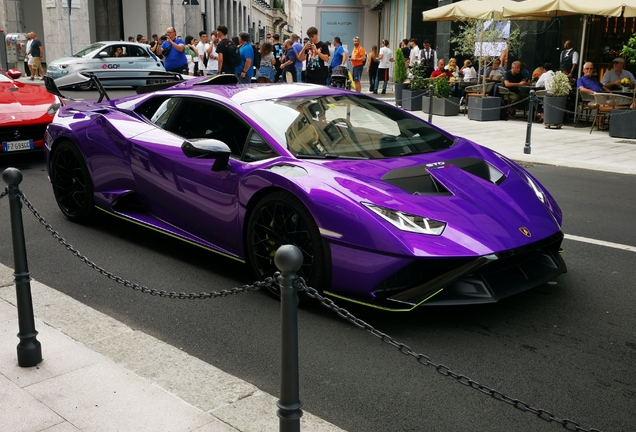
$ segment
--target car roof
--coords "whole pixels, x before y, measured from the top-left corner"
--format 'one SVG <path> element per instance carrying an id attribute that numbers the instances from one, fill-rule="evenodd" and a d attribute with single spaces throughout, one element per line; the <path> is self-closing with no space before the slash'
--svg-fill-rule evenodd
<path id="1" fill-rule="evenodd" d="M 168 92 L 179 91 L 214 94 L 220 98 L 229 99 L 238 104 L 255 101 L 294 97 L 318 97 L 328 95 L 339 95 L 360 96 L 364 97 L 364 95 L 327 86 L 301 83 L 253 84 L 207 85 L 197 84 L 205 80 L 193 79 L 167 89 Z"/>

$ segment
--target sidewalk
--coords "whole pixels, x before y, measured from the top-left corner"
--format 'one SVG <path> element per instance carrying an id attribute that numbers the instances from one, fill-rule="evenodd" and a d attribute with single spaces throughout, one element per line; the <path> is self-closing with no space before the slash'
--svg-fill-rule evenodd
<path id="1" fill-rule="evenodd" d="M 55 290 L 35 281 L 31 281 L 38 339 L 42 345 L 43 361 L 35 367 L 22 368 L 17 365 L 18 321 L 15 305 L 15 290 L 13 270 L 0 264 L 0 400 L 4 401 L 0 415 L 0 427 L 3 431 L 20 432 L 122 431 L 175 432 L 187 431 L 208 432 L 257 431 L 279 431 L 276 398 L 251 385 L 148 335 L 133 329 Z M 301 430 L 313 432 L 336 432 L 342 430 L 304 411 L 301 421 Z"/>
<path id="2" fill-rule="evenodd" d="M 38 335 L 44 359 L 37 367 L 21 368 L 17 366 L 16 346 L 19 342 L 13 270 L 0 264 L 0 398 L 5 402 L 0 414 L 2 430 L 31 432 L 110 431 L 196 431 L 200 432 L 253 431 L 279 431 L 279 421 L 276 415 L 276 397 L 150 336 L 135 330 L 55 290 L 35 281 L 31 282 Z M 636 175 L 636 141 L 610 138 L 608 132 L 596 131 L 589 134 L 589 124 L 576 129 L 567 124 L 561 129 L 545 129 L 541 124 L 532 124 L 531 154 L 525 154 L 527 123 L 524 119 L 487 122 L 472 121 L 461 115 L 453 117 L 433 117 L 433 124 L 495 150 L 515 160 Z M 340 429 L 305 411 L 301 421 L 301 430 L 309 432 L 336 431 Z M 376 96 L 390 103 L 394 101 L 394 93 Z M 429 116 L 421 111 L 412 113 L 426 120 Z"/>

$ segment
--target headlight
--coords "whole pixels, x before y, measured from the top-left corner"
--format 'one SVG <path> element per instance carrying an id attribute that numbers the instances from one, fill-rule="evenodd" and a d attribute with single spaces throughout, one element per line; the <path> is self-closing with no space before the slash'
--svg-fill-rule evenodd
<path id="1" fill-rule="evenodd" d="M 432 235 L 441 235 L 446 226 L 446 223 L 421 216 L 410 214 L 395 210 L 363 202 L 362 204 L 389 222 L 397 228 L 404 231 Z"/>
<path id="2" fill-rule="evenodd" d="M 61 100 L 56 96 L 55 97 L 55 101 L 49 106 L 47 110 L 47 114 L 51 115 L 51 116 L 56 114 L 56 113 L 63 104 Z"/>
<path id="3" fill-rule="evenodd" d="M 543 192 L 542 191 L 530 177 L 526 176 L 527 179 L 529 184 L 535 193 L 538 199 L 544 204 L 546 204 L 546 198 Z"/>

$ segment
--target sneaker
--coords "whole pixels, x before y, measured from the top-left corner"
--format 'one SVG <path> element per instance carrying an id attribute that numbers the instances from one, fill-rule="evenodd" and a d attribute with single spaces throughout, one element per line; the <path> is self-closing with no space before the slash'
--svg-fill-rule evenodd
<path id="1" fill-rule="evenodd" d="M 382 91 L 381 94 L 386 94 L 386 91 Z"/>
<path id="2" fill-rule="evenodd" d="M 373 91 L 372 94 L 378 94 L 378 92 L 377 91 Z"/>
<path id="3" fill-rule="evenodd" d="M 34 77 L 32 76 L 29 78 L 32 82 L 34 79 Z"/>

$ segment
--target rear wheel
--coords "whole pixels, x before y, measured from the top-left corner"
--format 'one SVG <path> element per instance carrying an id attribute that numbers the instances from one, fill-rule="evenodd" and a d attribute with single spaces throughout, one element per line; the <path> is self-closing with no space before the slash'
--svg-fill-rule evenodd
<path id="1" fill-rule="evenodd" d="M 60 209 L 67 218 L 76 222 L 84 222 L 90 219 L 94 211 L 93 188 L 89 172 L 82 155 L 75 145 L 69 141 L 64 141 L 57 145 L 53 152 L 51 162 L 51 180 L 56 201 Z"/>
<path id="2" fill-rule="evenodd" d="M 322 292 L 327 281 L 329 265 L 327 255 L 327 251 L 314 219 L 300 200 L 290 193 L 282 191 L 268 195 L 257 204 L 250 216 L 247 229 L 247 251 L 249 263 L 259 279 L 263 279 L 272 276 L 277 270 L 274 261 L 274 255 L 280 246 L 290 244 L 294 245 L 300 249 L 303 255 L 303 263 L 298 275 L 304 278 L 308 285 Z M 271 293 L 276 297 L 280 296 L 279 287 L 275 286 L 270 288 Z"/>

